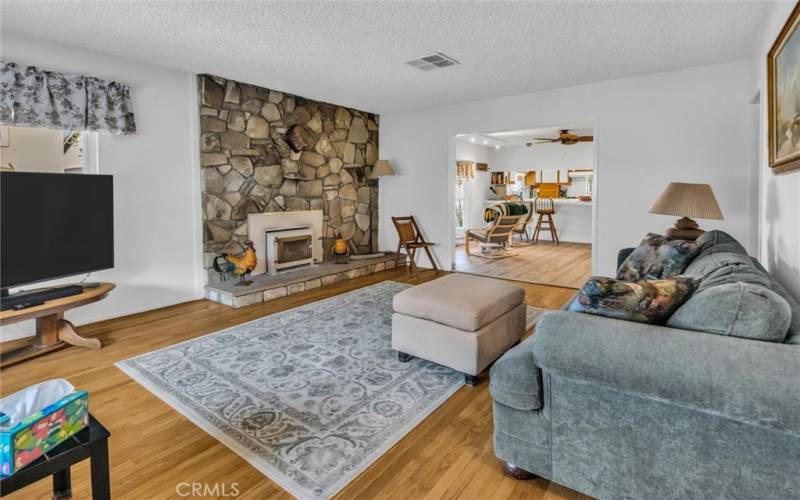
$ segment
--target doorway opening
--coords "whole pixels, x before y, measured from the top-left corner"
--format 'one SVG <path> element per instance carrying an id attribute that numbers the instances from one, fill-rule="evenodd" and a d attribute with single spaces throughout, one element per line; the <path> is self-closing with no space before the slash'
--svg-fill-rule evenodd
<path id="1" fill-rule="evenodd" d="M 525 282 L 575 288 L 580 288 L 592 274 L 597 194 L 597 177 L 595 127 L 592 122 L 565 126 L 492 132 L 463 133 L 455 137 L 454 236 L 454 271 Z"/>

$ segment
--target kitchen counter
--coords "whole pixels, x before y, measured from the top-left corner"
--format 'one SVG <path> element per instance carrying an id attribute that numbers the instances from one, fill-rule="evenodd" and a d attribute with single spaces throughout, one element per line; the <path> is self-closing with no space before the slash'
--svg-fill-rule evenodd
<path id="1" fill-rule="evenodd" d="M 593 206 L 593 201 L 586 202 L 573 198 L 554 198 L 555 212 L 553 219 L 558 232 L 558 236 L 561 241 L 570 242 L 591 243 L 592 237 L 592 210 L 585 209 Z M 532 235 L 538 217 L 535 213 L 532 220 L 528 227 L 528 233 Z M 484 204 L 488 207 L 508 200 L 484 200 Z M 550 240 L 549 231 L 543 230 L 540 235 L 540 240 Z M 532 198 L 525 198 L 522 202 L 533 202 Z"/>
<path id="2" fill-rule="evenodd" d="M 552 202 L 556 205 L 585 206 L 590 208 L 593 204 L 593 201 L 584 202 L 576 198 L 554 198 Z M 484 204 L 493 204 L 503 202 L 509 200 L 484 200 Z M 525 198 L 522 202 L 531 202 L 534 200 L 531 198 Z"/>

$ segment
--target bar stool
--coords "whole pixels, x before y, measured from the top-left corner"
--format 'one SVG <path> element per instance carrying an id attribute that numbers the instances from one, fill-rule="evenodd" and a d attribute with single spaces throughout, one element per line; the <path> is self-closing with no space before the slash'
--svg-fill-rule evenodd
<path id="1" fill-rule="evenodd" d="M 552 198 L 541 198 L 537 197 L 534 201 L 534 210 L 539 216 L 536 225 L 533 238 L 533 243 L 538 243 L 540 232 L 544 224 L 550 232 L 552 240 L 557 244 L 560 244 L 557 233 L 557 230 L 552 217 L 555 213 L 555 206 Z"/>

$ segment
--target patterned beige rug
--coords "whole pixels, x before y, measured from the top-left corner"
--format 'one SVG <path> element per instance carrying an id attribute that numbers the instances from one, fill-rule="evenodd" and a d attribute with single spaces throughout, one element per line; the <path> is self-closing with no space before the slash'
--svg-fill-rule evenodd
<path id="1" fill-rule="evenodd" d="M 410 285 L 387 281 L 260 319 L 119 362 L 119 368 L 295 496 L 302 498 L 330 498 L 368 467 L 463 385 L 463 374 L 417 358 L 408 363 L 399 363 L 391 346 L 392 296 Z M 527 306 L 525 327 L 529 332 L 546 309 Z"/>
<path id="2" fill-rule="evenodd" d="M 392 296 L 410 285 L 387 281 L 266 317 L 116 363 L 119 368 L 295 496 L 306 499 L 329 498 L 345 486 L 463 386 L 463 374 L 421 359 L 400 363 L 391 347 Z"/>

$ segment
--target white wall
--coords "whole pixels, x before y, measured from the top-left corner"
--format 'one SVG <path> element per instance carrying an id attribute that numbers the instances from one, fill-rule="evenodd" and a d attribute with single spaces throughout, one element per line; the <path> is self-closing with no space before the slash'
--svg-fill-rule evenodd
<path id="1" fill-rule="evenodd" d="M 489 189 L 491 177 L 490 172 L 475 171 L 475 177 L 467 183 L 467 187 L 468 207 L 467 205 L 466 228 L 479 228 L 485 226 L 483 218 L 483 210 L 485 207 L 482 202 L 485 199 Z M 457 141 L 456 146 L 456 161 L 462 160 L 489 164 L 490 154 L 490 149 L 484 145 L 468 143 Z M 455 169 L 455 163 L 452 168 Z"/>
<path id="2" fill-rule="evenodd" d="M 762 263 L 785 288 L 795 297 L 800 299 L 800 170 L 775 175 L 768 166 L 767 123 L 766 55 L 794 7 L 794 2 L 773 3 L 760 31 L 754 56 L 751 67 L 753 90 L 752 95 L 758 95 L 760 123 L 752 130 L 760 136 L 758 157 L 759 161 L 758 168 L 760 175 L 760 258 Z"/>
<path id="3" fill-rule="evenodd" d="M 189 73 L 163 68 L 5 31 L 2 35 L 2 59 L 24 65 L 35 65 L 43 69 L 81 74 L 125 82 L 130 85 L 138 132 L 132 136 L 116 136 L 104 133 L 98 134 L 98 164 L 100 173 L 114 175 L 115 235 L 115 269 L 92 274 L 89 281 L 111 281 L 118 286 L 105 300 L 67 313 L 67 317 L 79 324 L 160 307 L 202 297 L 200 222 L 200 197 L 197 128 L 198 114 L 195 76 Z M 3 340 L 33 333 L 32 325 L 26 324 L 19 328 L 11 327 L 3 330 Z"/>
<path id="4" fill-rule="evenodd" d="M 747 193 L 749 64 L 746 60 L 694 68 L 423 110 L 381 115 L 381 156 L 391 160 L 398 175 L 383 180 L 380 201 L 380 245 L 383 250 L 397 247 L 390 216 L 414 212 L 429 240 L 441 243 L 435 247 L 436 257 L 447 270 L 451 265 L 450 201 L 443 193 L 452 182 L 456 134 L 479 131 L 486 132 L 548 127 L 559 124 L 591 121 L 596 124 L 598 189 L 597 195 L 597 218 L 596 274 L 613 275 L 617 249 L 637 243 L 649 231 L 661 232 L 673 222 L 674 217 L 648 214 L 649 208 L 669 181 L 711 183 L 726 219 L 722 221 L 701 221 L 702 227 L 723 229 L 745 242 L 751 229 L 745 202 Z"/>
<path id="5" fill-rule="evenodd" d="M 64 154 L 62 132 L 59 130 L 8 126 L 4 127 L 8 132 L 8 146 L 0 146 L 0 165 L 12 164 L 17 171 L 64 173 L 65 169 L 82 167 L 83 144 L 74 145 Z"/>

